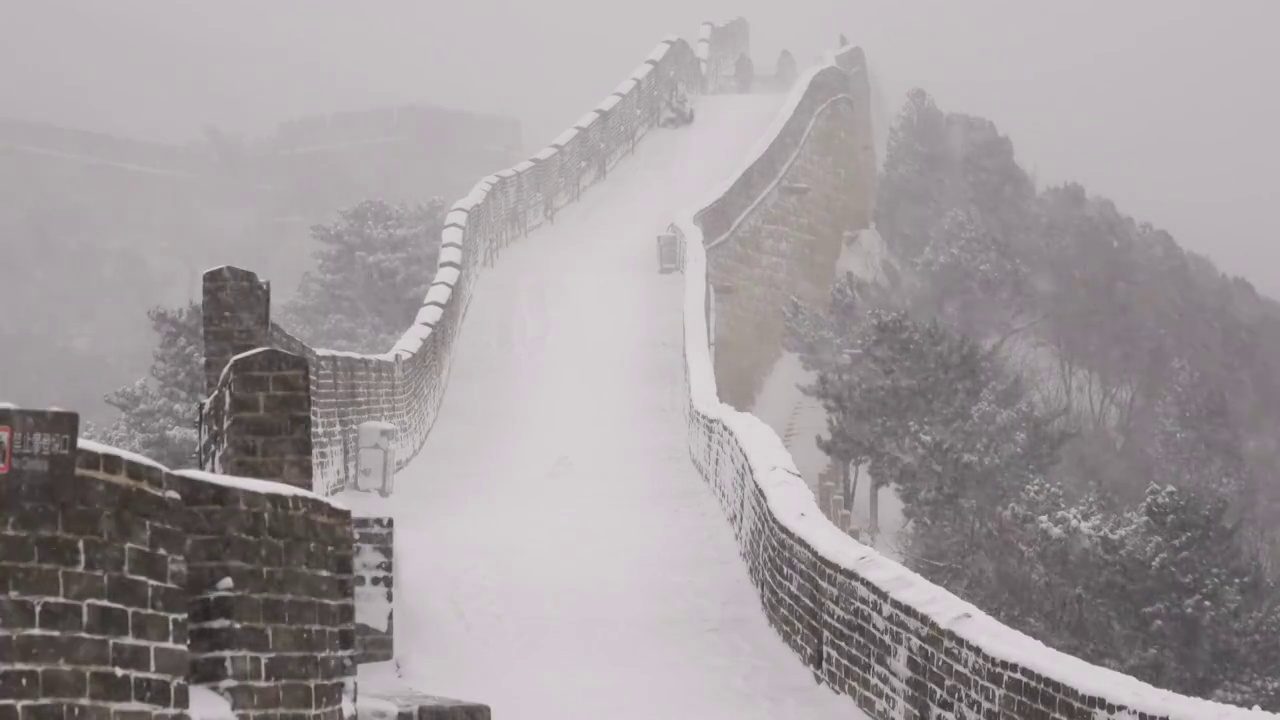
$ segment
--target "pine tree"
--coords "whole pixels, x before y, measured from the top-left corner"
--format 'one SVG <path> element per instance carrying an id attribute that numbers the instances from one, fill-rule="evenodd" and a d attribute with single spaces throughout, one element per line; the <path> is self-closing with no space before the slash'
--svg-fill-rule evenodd
<path id="1" fill-rule="evenodd" d="M 200 304 L 191 303 L 181 308 L 154 308 L 147 313 L 158 339 L 149 375 L 106 396 L 105 401 L 121 412 L 106 428 L 86 427 L 86 437 L 117 447 L 139 453 L 171 468 L 194 467 L 197 439 L 195 425 L 197 404 L 204 399 L 202 315 Z"/>
<path id="2" fill-rule="evenodd" d="M 927 244 L 911 264 L 920 276 L 917 305 L 921 310 L 950 324 L 963 334 L 980 338 L 989 334 L 1000 338 L 1029 325 L 1024 316 L 1033 312 L 1028 274 L 1022 262 L 1004 240 L 985 226 L 981 214 L 971 206 L 949 210 L 929 233 Z"/>
<path id="3" fill-rule="evenodd" d="M 283 324 L 313 346 L 356 352 L 382 352 L 388 349 L 412 323 L 436 271 L 444 205 L 439 199 L 415 206 L 395 205 L 380 201 L 366 201 L 341 212 L 335 223 L 313 226 L 311 235 L 322 246 L 315 252 L 316 270 L 303 276 L 295 299 L 284 307 Z"/>
<path id="4" fill-rule="evenodd" d="M 1272 586 L 1266 581 L 1261 565 L 1241 550 L 1239 524 L 1229 520 L 1227 499 L 1181 490 L 1173 486 L 1152 484 L 1139 508 L 1125 515 L 1123 526 L 1100 551 L 1113 565 L 1097 595 L 1138 639 L 1121 658 L 1122 669 L 1162 686 L 1201 696 L 1209 695 L 1251 662 L 1240 651 L 1252 631 L 1263 618 Z"/>
<path id="5" fill-rule="evenodd" d="M 879 185 L 875 214 L 875 222 L 882 235 L 893 243 L 903 259 L 910 260 L 928 244 L 928 229 L 940 208 L 947 205 L 947 189 L 948 139 L 945 115 L 924 90 L 913 89 L 890 130 L 885 161 Z"/>
<path id="6" fill-rule="evenodd" d="M 827 435 L 818 438 L 819 447 L 837 461 L 868 464 L 868 472 L 878 485 L 891 485 L 904 503 L 904 515 L 913 527 L 912 542 L 921 558 L 929 562 L 949 563 L 983 540 L 972 526 L 988 521 L 1025 483 L 1042 478 L 1057 460 L 1057 453 L 1067 436 L 1054 415 L 1043 413 L 1032 402 L 1020 378 L 1011 376 L 978 345 L 935 321 L 918 323 L 900 311 L 871 310 L 861 317 L 853 316 L 848 304 L 836 303 L 825 319 L 794 308 L 790 316 L 795 333 L 808 341 L 796 343 L 817 373 L 817 380 L 803 391 L 819 399 L 827 413 Z"/>
<path id="7" fill-rule="evenodd" d="M 828 385 L 833 377 L 840 377 L 845 384 L 855 381 L 846 374 L 857 366 L 849 362 L 858 352 L 856 336 L 849 331 L 863 321 L 863 314 L 870 310 L 887 308 L 887 298 L 873 286 L 848 273 L 836 280 L 829 294 L 828 306 L 821 309 L 812 308 L 794 299 L 784 308 L 787 332 L 784 336 L 784 345 L 788 351 L 797 353 L 805 370 L 819 371 L 818 385 L 804 390 L 815 397 L 832 390 L 817 389 Z M 843 483 L 846 508 L 852 509 L 863 465 L 871 460 L 869 441 L 865 429 L 858 426 L 858 418 L 850 414 L 843 399 L 829 398 L 826 406 L 828 437 L 817 437 L 817 447 L 836 463 L 838 475 Z M 882 484 L 871 478 L 871 535 L 878 531 L 877 494 Z"/>
<path id="8" fill-rule="evenodd" d="M 940 111 L 926 93 L 913 91 L 892 130 L 876 208 L 876 226 L 909 275 L 894 306 L 909 309 L 911 316 L 859 317 L 867 303 L 847 317 L 791 310 L 806 363 L 820 375 L 813 389 L 831 413 L 824 446 L 832 453 L 866 452 L 874 476 L 893 484 L 908 516 L 904 562 L 1008 623 L 1064 651 L 1176 691 L 1279 709 L 1280 591 L 1266 571 L 1280 555 L 1278 493 L 1260 481 L 1280 468 L 1274 430 L 1280 416 L 1280 307 L 1178 246 L 1167 233 L 1135 220 L 1075 183 L 1040 191 L 1015 160 L 1012 143 L 984 119 Z M 1021 359 L 1034 373 L 1036 398 L 1011 369 Z M 1025 330 L 1031 341 L 1015 346 L 1001 341 Z M 1078 438 L 1065 444 L 1069 435 L 1065 421 L 1082 426 Z"/>

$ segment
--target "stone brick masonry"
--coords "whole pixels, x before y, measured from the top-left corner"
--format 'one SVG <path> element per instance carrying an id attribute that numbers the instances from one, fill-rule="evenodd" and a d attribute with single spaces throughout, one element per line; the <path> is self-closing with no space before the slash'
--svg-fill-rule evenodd
<path id="1" fill-rule="evenodd" d="M 355 647 L 352 552 L 354 540 L 349 512 L 316 497 L 220 484 L 217 477 L 176 474 L 171 478 L 186 507 L 187 556 L 190 623 L 191 682 L 225 688 L 234 709 L 244 718 L 287 711 L 290 717 L 339 720 L 344 693 L 354 697 Z"/>
<path id="2" fill-rule="evenodd" d="M 859 117 L 868 115 L 865 97 L 855 97 L 851 76 L 833 65 L 814 74 L 799 98 L 795 110 L 772 146 L 722 197 L 698 215 L 708 244 L 709 277 L 715 297 L 716 376 L 722 399 L 738 408 L 749 408 L 780 352 L 784 324 L 783 309 L 792 296 L 812 304 L 825 302 L 845 234 L 868 226 L 870 219 L 872 188 L 864 175 L 853 169 L 862 164 L 874 165 L 869 131 L 860 132 Z"/>
<path id="3" fill-rule="evenodd" d="M 350 514 L 317 497 L 281 484 L 191 473 L 175 474 L 146 459 L 81 440 L 74 475 L 28 478 L 0 475 L 0 720 L 149 720 L 184 716 L 189 702 L 188 683 L 210 684 L 228 696 L 239 718 L 342 718 L 343 699 L 354 700 L 353 535 Z"/>
<path id="4" fill-rule="evenodd" d="M 160 467 L 81 447 L 74 476 L 20 480 L 0 476 L 0 720 L 141 720 L 177 717 L 188 707 L 185 535 L 179 527 L 183 508 L 177 495 L 166 492 L 166 475 Z"/>
<path id="5" fill-rule="evenodd" d="M 206 392 L 212 396 L 218 386 L 224 369 L 232 357 L 267 345 L 270 329 L 270 286 L 251 272 L 228 266 L 207 270 L 202 279 L 202 330 L 205 347 L 205 378 Z"/>
<path id="6" fill-rule="evenodd" d="M 387 661 L 394 659 L 394 619 L 393 612 L 394 590 L 394 519 L 387 517 L 354 517 L 355 547 L 356 656 L 358 663 Z"/>
<path id="7" fill-rule="evenodd" d="M 416 692 L 381 694 L 379 699 L 394 706 L 397 710 L 393 720 L 491 720 L 492 714 L 488 706 L 462 702 Z"/>
<path id="8" fill-rule="evenodd" d="M 775 330 L 762 320 L 768 352 L 757 356 L 735 337 L 741 327 L 735 302 L 750 306 L 777 300 L 756 286 L 783 283 L 794 292 L 814 292 L 831 272 L 818 273 L 830 253 L 822 248 L 865 218 L 869 207 L 855 195 L 848 209 L 825 184 L 845 193 L 869 187 L 848 178 L 869 176 L 874 160 L 847 136 L 866 121 L 865 85 L 855 78 L 865 71 L 859 51 L 845 48 L 832 66 L 805 77 L 792 95 L 792 117 L 758 161 L 721 199 L 675 226 L 686 247 L 685 348 L 690 454 L 726 513 L 771 625 L 822 682 L 850 698 L 872 718 L 1018 720 L 1273 718 L 1277 716 L 1179 696 L 1059 653 L 996 622 L 989 616 L 845 535 L 823 515 L 779 437 L 757 417 L 735 411 L 717 395 L 717 384 L 740 402 L 750 401 L 758 375 L 777 351 Z M 735 295 L 718 296 L 721 321 L 714 371 L 708 341 L 707 284 L 714 280 L 735 286 Z M 840 72 L 850 75 L 846 91 L 835 80 Z M 811 126 L 807 136 L 794 130 Z M 760 311 L 782 308 L 758 305 Z"/>
<path id="9" fill-rule="evenodd" d="M 272 348 L 261 348 L 234 357 L 226 366 L 201 410 L 200 430 L 201 468 L 234 476 L 267 478 L 309 490 L 313 479 L 312 460 L 310 373 L 307 358 Z"/>

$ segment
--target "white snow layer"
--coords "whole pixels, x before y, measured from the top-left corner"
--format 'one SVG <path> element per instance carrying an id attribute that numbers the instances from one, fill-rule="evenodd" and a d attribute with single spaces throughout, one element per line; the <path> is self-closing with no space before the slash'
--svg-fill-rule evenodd
<path id="1" fill-rule="evenodd" d="M 390 517 L 394 515 L 393 508 L 397 502 L 397 497 L 393 495 L 385 497 L 376 492 L 369 492 L 348 488 L 330 497 L 350 511 L 353 517 L 375 518 L 380 517 Z"/>
<path id="2" fill-rule="evenodd" d="M 375 697 L 360 695 L 357 700 L 356 707 L 358 720 L 394 720 L 398 717 L 399 708 L 395 703 Z"/>
<path id="3" fill-rule="evenodd" d="M 394 508 L 397 529 L 396 630 L 405 680 L 440 695 L 488 703 L 501 718 L 857 718 L 853 701 L 817 684 L 808 669 L 768 625 L 728 523 L 689 457 L 683 419 L 682 277 L 658 274 L 656 239 L 674 216 L 735 167 L 775 114 L 782 97 L 758 95 L 702 97 L 694 124 L 677 130 L 653 130 L 604 182 L 558 214 L 555 223 L 514 244 L 494 267 L 481 275 L 455 351 L 449 386 L 437 423 L 422 452 L 397 478 Z"/>
<path id="4" fill-rule="evenodd" d="M 266 494 L 303 497 L 324 502 L 337 509 L 343 510 L 347 509 L 340 501 L 333 497 L 325 497 L 311 491 L 280 482 L 218 474 L 195 470 L 172 471 L 174 475 L 234 489 Z"/>
<path id="5" fill-rule="evenodd" d="M 77 439 L 77 448 L 100 454 L 115 455 L 124 460 L 142 465 L 149 466 L 163 470 L 168 470 L 163 465 L 151 459 L 134 452 L 99 443 L 82 437 Z"/>
<path id="6" fill-rule="evenodd" d="M 208 687 L 197 685 L 191 685 L 189 689 L 189 713 L 191 720 L 237 720 L 228 700 L 224 697 Z"/>

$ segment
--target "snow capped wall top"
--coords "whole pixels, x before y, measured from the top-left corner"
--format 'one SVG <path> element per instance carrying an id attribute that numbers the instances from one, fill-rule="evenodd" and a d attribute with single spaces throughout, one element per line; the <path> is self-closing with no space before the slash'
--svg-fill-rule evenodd
<path id="1" fill-rule="evenodd" d="M 299 497 L 325 503 L 338 510 L 348 510 L 343 503 L 331 497 L 325 497 L 304 489 L 278 482 L 251 478 L 246 478 L 193 470 L 172 471 L 176 476 L 229 488 L 261 494 Z"/>
<path id="2" fill-rule="evenodd" d="M 155 461 L 137 453 L 103 444 L 86 438 L 80 438 L 77 442 L 78 449 L 100 455 L 117 457 L 123 461 L 155 469 L 171 474 L 199 481 L 262 494 L 302 497 L 325 503 L 339 510 L 347 509 L 343 504 L 332 498 L 327 498 L 310 491 L 282 483 L 259 479 L 238 477 L 192 470 L 182 470 L 174 471 Z"/>

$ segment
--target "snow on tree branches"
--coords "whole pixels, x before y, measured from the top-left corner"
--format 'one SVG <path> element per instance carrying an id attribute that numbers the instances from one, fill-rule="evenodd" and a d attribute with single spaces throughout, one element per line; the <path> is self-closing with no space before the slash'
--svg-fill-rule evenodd
<path id="1" fill-rule="evenodd" d="M 385 352 L 412 323 L 437 269 L 440 231 L 445 208 L 441 200 L 436 199 L 413 207 L 370 200 L 343 211 L 334 223 L 312 227 L 312 236 L 322 246 L 315 253 L 317 268 L 303 277 L 296 296 L 284 309 L 282 324 L 313 346 L 336 350 L 363 352 Z"/>

